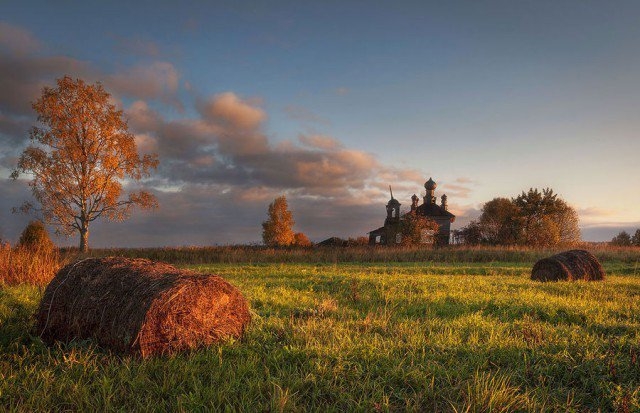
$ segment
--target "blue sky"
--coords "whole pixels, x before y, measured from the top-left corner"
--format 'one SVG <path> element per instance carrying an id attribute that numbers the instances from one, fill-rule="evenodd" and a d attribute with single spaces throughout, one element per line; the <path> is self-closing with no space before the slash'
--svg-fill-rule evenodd
<path id="1" fill-rule="evenodd" d="M 259 241 L 267 204 L 280 194 L 287 194 L 300 230 L 317 240 L 332 236 L 359 236 L 382 224 L 388 184 L 405 207 L 431 175 L 439 184 L 437 194 L 447 193 L 458 228 L 477 216 L 483 203 L 497 196 L 514 196 L 530 187 L 551 187 L 577 209 L 586 240 L 608 240 L 620 230 L 640 228 L 637 155 L 640 151 L 640 3 L 620 1 L 319 2 L 33 2 L 0 2 L 0 147 L 0 173 L 7 176 L 26 141 L 26 130 L 35 120 L 28 106 L 41 88 L 65 74 L 102 82 L 125 112 L 141 146 L 160 153 L 161 166 L 149 186 L 160 198 L 160 209 L 152 213 L 137 213 L 127 224 L 97 224 L 90 241 L 96 246 L 118 245 L 123 239 L 128 246 L 181 245 Z M 0 230 L 5 238 L 16 239 L 27 218 L 12 215 L 6 211 L 27 196 L 23 183 L 4 180 Z"/>

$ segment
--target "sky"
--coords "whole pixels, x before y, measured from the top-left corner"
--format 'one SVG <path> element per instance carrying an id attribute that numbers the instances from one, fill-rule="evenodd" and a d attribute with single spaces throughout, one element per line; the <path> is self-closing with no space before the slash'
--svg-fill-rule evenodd
<path id="1" fill-rule="evenodd" d="M 161 166 L 142 185 L 159 199 L 157 211 L 136 211 L 127 222 L 94 222 L 89 241 L 92 247 L 144 247 L 259 243 L 268 205 L 279 195 L 286 195 L 296 223 L 294 228 L 316 242 L 332 236 L 355 237 L 383 225 L 390 184 L 397 199 L 408 209 L 411 195 L 424 196 L 424 182 L 431 177 L 437 182 L 436 197 L 447 193 L 450 211 L 457 215 L 453 228 L 460 228 L 479 216 L 483 204 L 496 197 L 514 197 L 524 190 L 550 187 L 578 211 L 584 240 L 607 241 L 620 231 L 640 229 L 640 41 L 640 1 L 394 1 L 256 2 L 150 1 L 130 2 L 0 1 L 0 237 L 14 243 L 31 217 L 11 213 L 11 209 L 31 199 L 27 175 L 9 179 L 20 154 L 29 143 L 28 130 L 38 124 L 31 104 L 43 90 L 65 75 L 103 84 L 126 119 L 141 153 L 158 153 Z M 76 237 L 55 239 L 61 245 L 77 245 Z"/>

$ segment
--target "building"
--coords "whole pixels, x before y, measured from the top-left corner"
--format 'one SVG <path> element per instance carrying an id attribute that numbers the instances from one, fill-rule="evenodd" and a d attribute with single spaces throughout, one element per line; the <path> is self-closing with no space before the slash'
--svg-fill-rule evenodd
<path id="1" fill-rule="evenodd" d="M 441 197 L 441 202 L 438 206 L 435 195 L 435 191 L 437 184 L 431 178 L 424 184 L 426 192 L 423 202 L 420 206 L 418 196 L 414 194 L 411 198 L 411 208 L 409 213 L 414 213 L 435 221 L 439 226 L 438 234 L 428 233 L 423 234 L 423 243 L 430 244 L 436 243 L 440 245 L 445 245 L 449 244 L 451 232 L 451 225 L 455 220 L 455 215 L 448 211 L 447 197 L 444 193 Z M 402 241 L 400 227 L 401 221 L 406 214 L 401 215 L 400 210 L 401 205 L 399 201 L 393 198 L 393 194 L 391 192 L 391 198 L 386 206 L 387 215 L 383 226 L 370 232 L 369 233 L 369 245 L 389 245 L 398 244 Z"/>

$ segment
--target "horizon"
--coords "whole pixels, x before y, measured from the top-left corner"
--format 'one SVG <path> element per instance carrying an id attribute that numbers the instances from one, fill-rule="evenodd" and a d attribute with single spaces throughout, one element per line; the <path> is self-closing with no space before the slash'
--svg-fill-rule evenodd
<path id="1" fill-rule="evenodd" d="M 448 195 L 449 208 L 457 217 L 452 229 L 458 229 L 479 216 L 482 204 L 496 197 L 515 197 L 530 188 L 550 188 L 578 211 L 583 241 L 604 242 L 624 230 L 632 234 L 640 225 L 640 194 L 633 182 L 640 170 L 635 158 L 640 151 L 640 78 L 639 3 L 622 1 L 614 6 L 592 2 L 535 3 L 477 2 L 326 3 L 322 5 L 243 3 L 130 3 L 122 14 L 122 3 L 63 5 L 27 1 L 3 5 L 0 34 L 0 237 L 14 244 L 31 217 L 11 214 L 11 208 L 32 199 L 24 176 L 16 182 L 8 178 L 28 140 L 28 128 L 37 124 L 31 102 L 63 75 L 101 83 L 124 113 L 141 153 L 158 152 L 161 165 L 143 185 L 159 198 L 158 211 L 137 211 L 125 222 L 96 221 L 91 228 L 91 248 L 197 246 L 259 243 L 268 205 L 279 195 L 286 195 L 296 223 L 294 228 L 316 242 L 333 236 L 360 237 L 383 224 L 389 185 L 405 209 L 412 195 L 424 196 L 424 182 L 431 177 L 437 182 L 436 196 Z M 61 246 L 75 246 L 76 236 L 54 239 Z"/>

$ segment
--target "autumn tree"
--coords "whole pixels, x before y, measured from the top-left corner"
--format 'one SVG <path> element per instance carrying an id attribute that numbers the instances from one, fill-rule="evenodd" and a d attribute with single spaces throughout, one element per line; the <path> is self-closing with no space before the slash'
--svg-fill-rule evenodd
<path id="1" fill-rule="evenodd" d="M 41 97 L 32 104 L 43 127 L 33 127 L 30 133 L 31 145 L 25 149 L 12 176 L 16 180 L 21 173 L 31 174 L 30 188 L 40 207 L 25 202 L 20 209 L 24 212 L 39 212 L 46 223 L 56 225 L 56 232 L 68 235 L 78 231 L 80 238 L 80 251 L 87 252 L 90 223 L 99 218 L 118 221 L 128 218 L 132 210 L 136 206 L 146 209 L 157 207 L 154 195 L 144 191 L 131 192 L 124 196 L 123 189 L 125 181 L 137 181 L 149 176 L 151 169 L 158 167 L 157 155 L 138 156 L 134 135 L 129 132 L 121 110 L 117 110 L 110 100 L 110 96 L 99 83 L 87 84 L 82 80 L 66 76 L 57 80 L 57 88 L 44 87 Z"/>
<path id="2" fill-rule="evenodd" d="M 531 188 L 528 192 L 524 192 L 512 201 L 520 210 L 519 214 L 521 229 L 520 243 L 533 246 L 552 246 L 560 243 L 571 244 L 580 241 L 577 212 L 549 188 L 541 190 Z"/>
<path id="3" fill-rule="evenodd" d="M 478 222 L 478 226 L 482 235 L 481 237 L 484 242 L 494 245 L 505 245 L 514 244 L 517 242 L 519 231 L 519 219 L 520 211 L 513 201 L 507 198 L 496 198 L 484 204 L 481 215 Z"/>
<path id="4" fill-rule="evenodd" d="M 312 246 L 312 244 L 308 237 L 303 233 L 302 232 L 298 232 L 294 234 L 294 245 L 298 247 L 308 247 Z"/>
<path id="5" fill-rule="evenodd" d="M 578 217 L 576 211 L 550 189 L 546 188 L 541 191 L 537 189 L 531 189 L 527 192 L 523 192 L 515 198 L 496 198 L 484 204 L 481 216 L 468 227 L 461 230 L 461 234 L 466 235 L 467 240 L 495 245 L 522 245 L 542 247 L 548 247 L 558 245 L 570 245 L 579 242 L 581 238 Z"/>
<path id="6" fill-rule="evenodd" d="M 289 211 L 286 196 L 280 196 L 271 203 L 268 208 L 268 220 L 262 223 L 263 231 L 262 237 L 265 244 L 269 246 L 288 246 L 294 244 L 295 240 L 295 235 L 293 231 L 294 220 L 291 211 Z"/>
<path id="7" fill-rule="evenodd" d="M 40 220 L 35 220 L 28 223 L 21 235 L 18 242 L 17 247 L 32 251 L 45 252 L 49 252 L 55 250 L 55 245 L 51 240 L 44 224 Z"/>

